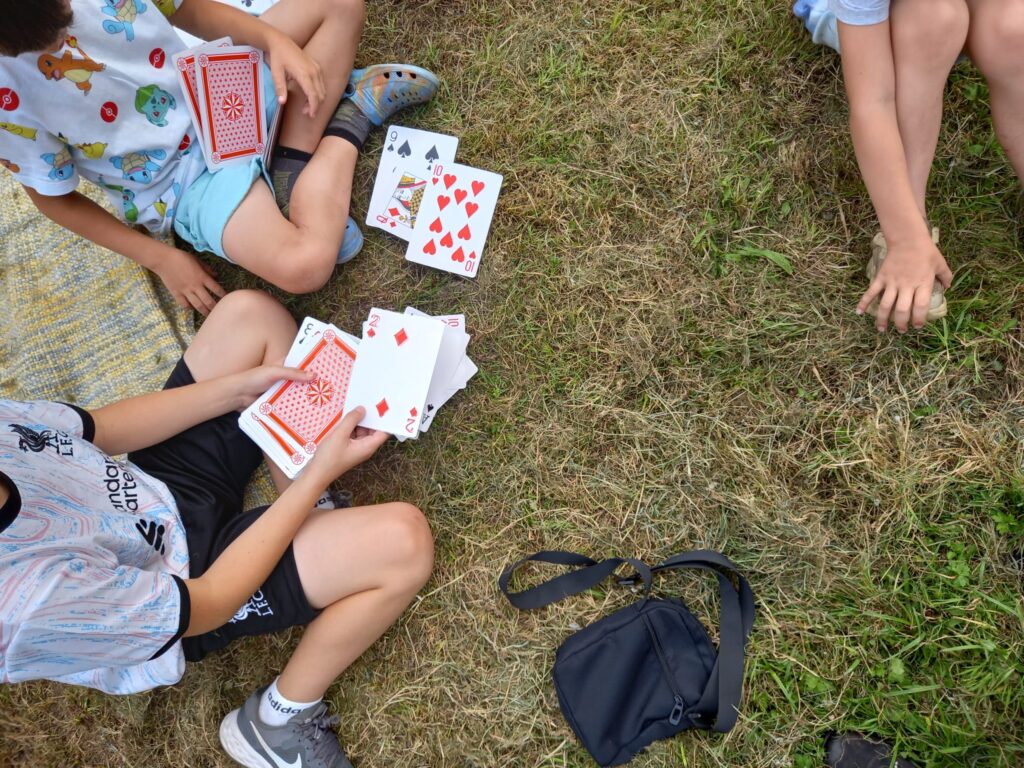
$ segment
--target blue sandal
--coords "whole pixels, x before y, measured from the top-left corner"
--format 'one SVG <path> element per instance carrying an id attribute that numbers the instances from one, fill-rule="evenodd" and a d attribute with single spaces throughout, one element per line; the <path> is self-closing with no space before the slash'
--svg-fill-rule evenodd
<path id="1" fill-rule="evenodd" d="M 439 79 L 428 70 L 411 65 L 397 64 L 378 64 L 366 68 L 353 70 L 345 94 L 367 117 L 372 124 L 379 127 L 395 113 L 404 108 L 425 103 L 434 96 L 439 86 Z"/>

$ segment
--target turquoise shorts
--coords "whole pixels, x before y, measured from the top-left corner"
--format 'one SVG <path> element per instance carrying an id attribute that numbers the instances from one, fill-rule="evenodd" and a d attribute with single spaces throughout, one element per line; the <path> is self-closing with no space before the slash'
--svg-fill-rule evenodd
<path id="1" fill-rule="evenodd" d="M 257 179 L 261 177 L 272 187 L 270 175 L 261 158 L 253 158 L 250 162 L 228 166 L 214 173 L 204 170 L 198 178 L 186 188 L 177 203 L 174 224 L 175 233 L 201 252 L 210 252 L 230 261 L 224 250 L 222 240 L 225 227 Z M 265 118 L 268 129 L 279 107 L 269 67 L 263 65 Z"/>

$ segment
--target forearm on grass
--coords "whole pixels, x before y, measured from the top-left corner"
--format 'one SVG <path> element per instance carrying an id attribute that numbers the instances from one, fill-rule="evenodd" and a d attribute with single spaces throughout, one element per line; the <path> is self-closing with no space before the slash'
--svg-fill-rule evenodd
<path id="1" fill-rule="evenodd" d="M 841 24 L 839 24 L 844 78 L 849 102 L 851 135 L 862 176 L 877 214 L 883 232 L 890 245 L 928 236 L 927 228 L 914 197 L 897 116 L 895 71 L 888 23 L 862 27 Z"/>
<path id="2" fill-rule="evenodd" d="M 229 621 L 250 596 L 260 588 L 291 543 L 328 483 L 310 472 L 312 464 L 255 522 L 227 547 L 201 577 L 186 580 L 191 605 L 189 626 L 184 636 L 193 636 L 214 630 Z"/>
<path id="3" fill-rule="evenodd" d="M 273 35 L 281 34 L 276 29 L 243 11 L 214 0 L 185 0 L 171 18 L 173 25 L 205 40 L 212 40 L 229 35 L 235 45 L 250 45 L 265 51 L 269 48 L 268 41 Z"/>
<path id="4" fill-rule="evenodd" d="M 126 225 L 102 207 L 78 192 L 57 196 L 42 195 L 29 187 L 24 188 L 38 210 L 52 221 L 100 246 L 122 255 L 155 272 L 159 264 L 162 252 L 168 248 L 165 244 Z"/>
<path id="5" fill-rule="evenodd" d="M 229 375 L 185 386 L 160 391 L 126 399 L 92 411 L 95 428 L 94 444 L 108 454 L 116 455 L 152 446 L 202 422 L 243 407 L 237 375 Z"/>

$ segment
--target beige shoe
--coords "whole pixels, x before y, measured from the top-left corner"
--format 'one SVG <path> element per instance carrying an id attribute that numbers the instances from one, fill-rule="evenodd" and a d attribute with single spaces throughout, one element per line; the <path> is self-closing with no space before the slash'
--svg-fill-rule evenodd
<path id="1" fill-rule="evenodd" d="M 866 269 L 867 278 L 869 282 L 873 281 L 887 254 L 887 244 L 883 233 L 879 231 L 872 240 L 871 256 Z M 946 316 L 948 309 L 942 284 L 937 279 L 933 286 L 930 305 L 926 318 L 926 322 L 933 322 Z M 873 317 L 877 316 L 879 300 L 875 299 L 867 309 L 867 314 Z M 932 242 L 938 247 L 939 241 L 939 231 L 938 227 L 931 227 Z"/>

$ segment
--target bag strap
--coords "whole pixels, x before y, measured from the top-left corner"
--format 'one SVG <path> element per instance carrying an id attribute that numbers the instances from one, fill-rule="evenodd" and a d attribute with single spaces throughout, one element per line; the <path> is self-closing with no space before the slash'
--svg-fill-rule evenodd
<path id="1" fill-rule="evenodd" d="M 643 581 L 645 592 L 649 592 L 651 585 L 651 569 L 641 561 L 631 558 L 609 558 L 599 562 L 580 554 L 564 551 L 542 551 L 518 561 L 505 569 L 499 579 L 499 588 L 512 604 L 522 610 L 540 608 L 594 587 L 626 563 L 630 564 Z M 508 592 L 508 586 L 514 571 L 531 561 L 570 566 L 584 566 L 575 570 L 562 574 L 531 588 L 518 592 Z"/>
<path id="2" fill-rule="evenodd" d="M 655 573 L 678 568 L 696 568 L 714 572 L 719 582 L 720 612 L 719 653 L 702 697 L 693 710 L 697 714 L 715 717 L 714 731 L 724 733 L 732 729 L 737 722 L 742 693 L 745 648 L 754 622 L 754 597 L 748 582 L 729 559 L 716 552 L 700 550 L 671 557 L 650 569 Z M 738 587 L 733 584 L 730 574 L 737 578 Z"/>

